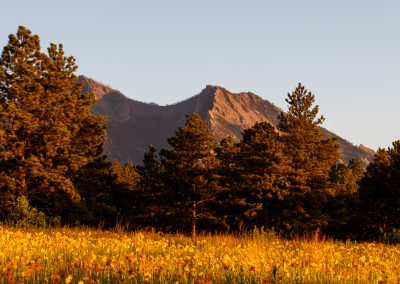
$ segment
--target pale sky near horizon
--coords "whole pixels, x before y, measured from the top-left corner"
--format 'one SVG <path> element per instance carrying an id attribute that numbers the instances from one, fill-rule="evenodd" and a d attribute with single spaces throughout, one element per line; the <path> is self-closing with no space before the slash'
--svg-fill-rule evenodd
<path id="1" fill-rule="evenodd" d="M 335 1 L 308 0 L 256 1 L 213 0 L 193 1 L 186 0 L 154 1 L 91 0 L 81 1 L 20 0 L 2 2 L 2 15 L 0 29 L 0 46 L 6 45 L 9 34 L 16 32 L 19 25 L 25 26 L 41 38 L 42 48 L 46 48 L 50 42 L 62 43 L 67 55 L 74 55 L 79 67 L 78 72 L 116 88 L 132 99 L 164 105 L 178 102 L 197 94 L 208 84 L 222 86 L 233 92 L 250 91 L 284 109 L 286 95 L 301 81 L 315 96 L 321 113 L 327 118 L 323 126 L 357 145 L 361 143 L 375 150 L 379 147 L 386 148 L 394 141 L 400 139 L 400 15 L 400 1 L 339 0 Z"/>

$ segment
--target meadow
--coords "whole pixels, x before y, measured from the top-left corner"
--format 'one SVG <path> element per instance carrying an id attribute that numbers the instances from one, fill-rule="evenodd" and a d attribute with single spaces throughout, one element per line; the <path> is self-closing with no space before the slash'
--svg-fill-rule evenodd
<path id="1" fill-rule="evenodd" d="M 177 234 L 169 235 L 147 232 L 126 232 L 122 230 L 99 230 L 84 228 L 65 228 L 41 229 L 0 226 L 0 283 L 188 283 L 400 283 L 400 245 L 389 245 L 374 243 L 337 242 L 328 240 L 311 239 L 307 240 L 286 240 L 267 233 L 256 231 L 251 234 L 237 237 L 226 235 L 189 237 Z"/>

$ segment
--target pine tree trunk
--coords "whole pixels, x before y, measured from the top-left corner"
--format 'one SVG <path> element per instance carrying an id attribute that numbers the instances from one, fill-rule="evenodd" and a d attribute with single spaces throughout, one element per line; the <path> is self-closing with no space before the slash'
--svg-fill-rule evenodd
<path id="1" fill-rule="evenodd" d="M 263 200 L 262 210 L 263 214 L 263 219 L 261 223 L 266 227 L 264 228 L 268 228 L 269 222 L 269 216 L 268 212 L 269 206 L 268 207 L 269 203 L 268 200 Z"/>
<path id="2" fill-rule="evenodd" d="M 192 210 L 192 237 L 196 237 L 196 203 L 193 203 Z"/>

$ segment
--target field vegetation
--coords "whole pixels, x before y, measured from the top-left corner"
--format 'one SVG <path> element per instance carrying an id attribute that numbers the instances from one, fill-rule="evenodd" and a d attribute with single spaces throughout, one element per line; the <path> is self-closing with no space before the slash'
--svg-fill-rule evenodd
<path id="1" fill-rule="evenodd" d="M 159 150 L 150 144 L 141 165 L 109 161 L 103 152 L 107 127 L 106 118 L 91 112 L 96 94 L 83 92 L 83 85 L 75 73 L 77 69 L 74 57 L 65 55 L 62 44 L 50 44 L 46 52 L 41 51 L 40 38 L 22 25 L 9 39 L 0 56 L 0 283 L 322 283 L 400 283 L 400 140 L 393 142 L 393 147 L 379 150 L 368 166 L 356 157 L 350 161 L 340 161 L 340 150 L 336 137 L 326 137 L 320 128 L 324 120 L 315 101 L 314 94 L 299 83 L 286 99 L 288 109 L 277 117 L 278 123 L 275 127 L 267 121 L 260 121 L 242 131 L 240 139 L 227 138 L 217 141 L 204 119 L 197 113 L 188 114 L 185 123 L 167 141 L 169 146 Z M 275 234 L 248 228 L 266 228 Z M 118 222 L 127 224 L 124 230 L 118 228 Z"/>
<path id="2" fill-rule="evenodd" d="M 374 283 L 400 283 L 400 246 L 374 243 L 338 242 L 313 238 L 306 240 L 286 240 L 256 229 L 250 234 L 235 237 L 231 235 L 200 235 L 195 238 L 177 234 L 171 235 L 143 232 L 125 232 L 121 230 L 100 230 L 84 228 L 69 228 L 35 229 L 0 226 L 0 265 L 1 283 L 193 283 Z"/>

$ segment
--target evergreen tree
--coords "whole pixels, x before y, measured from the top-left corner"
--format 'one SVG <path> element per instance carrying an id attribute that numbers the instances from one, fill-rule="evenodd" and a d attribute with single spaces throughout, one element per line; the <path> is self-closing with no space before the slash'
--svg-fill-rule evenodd
<path id="1" fill-rule="evenodd" d="M 134 165 L 129 161 L 123 165 L 118 161 L 114 161 L 112 165 L 113 171 L 116 175 L 116 181 L 117 183 L 125 186 L 125 187 L 133 190 L 133 189 L 137 188 L 139 181 L 140 180 L 138 171 L 136 166 Z"/>
<path id="2" fill-rule="evenodd" d="M 78 175 L 74 178 L 74 184 L 78 191 L 80 196 L 80 202 L 74 202 L 53 196 L 52 203 L 59 203 L 61 215 L 64 223 L 71 224 L 82 224 L 95 226 L 100 224 L 106 227 L 114 226 L 117 219 L 123 214 L 124 204 L 127 198 L 126 194 L 128 190 L 126 184 L 118 182 L 118 177 L 114 170 L 112 163 L 107 160 L 104 155 L 95 159 L 81 168 Z"/>
<path id="3" fill-rule="evenodd" d="M 286 100 L 289 106 L 287 113 L 282 112 L 279 117 L 280 121 L 278 127 L 283 133 L 281 140 L 284 145 L 284 153 L 289 162 L 289 169 L 287 177 L 287 181 L 290 188 L 290 195 L 286 202 L 287 207 L 286 216 L 288 220 L 287 227 L 299 233 L 303 233 L 312 231 L 320 227 L 327 219 L 322 210 L 322 206 L 326 199 L 324 195 L 324 190 L 326 187 L 330 169 L 338 158 L 338 146 L 334 138 L 324 139 L 320 126 L 324 120 L 323 116 L 318 117 L 319 106 L 314 106 L 315 99 L 313 94 L 307 90 L 299 83 L 296 89 L 290 94 Z"/>
<path id="4" fill-rule="evenodd" d="M 136 168 L 130 161 L 123 165 L 116 161 L 112 163 L 107 160 L 105 156 L 101 156 L 86 165 L 80 170 L 80 174 L 75 178 L 74 183 L 80 194 L 81 198 L 81 202 L 77 203 L 66 203 L 65 214 L 65 221 L 71 223 L 71 220 L 79 220 L 82 224 L 97 225 L 101 224 L 107 227 L 118 225 L 131 225 L 132 203 L 136 203 L 139 199 L 138 190 L 140 179 Z"/>
<path id="5" fill-rule="evenodd" d="M 168 206 L 168 203 L 165 202 L 163 194 L 165 193 L 163 181 L 163 172 L 160 161 L 158 157 L 156 148 L 152 145 L 148 145 L 148 151 L 145 152 L 142 166 L 138 166 L 138 172 L 140 176 L 140 181 L 138 185 L 138 189 L 136 192 L 136 197 L 132 207 L 132 217 L 136 225 L 140 227 L 156 227 L 160 229 L 164 229 L 167 227 L 166 214 Z"/>
<path id="6" fill-rule="evenodd" d="M 329 216 L 329 224 L 324 229 L 324 233 L 333 237 L 343 239 L 355 239 L 359 235 L 360 221 L 361 221 L 359 211 L 360 207 L 359 194 L 359 184 L 366 170 L 362 166 L 360 158 L 356 158 L 351 160 L 348 164 L 335 164 L 332 168 L 330 173 L 329 182 L 331 189 L 325 209 Z"/>
<path id="7" fill-rule="evenodd" d="M 123 224 L 128 227 L 137 226 L 134 222 L 138 221 L 132 218 L 133 209 L 133 205 L 144 202 L 141 199 L 141 192 L 140 187 L 141 177 L 139 171 L 139 167 L 133 164 L 129 161 L 122 165 L 119 161 L 114 161 L 112 166 L 116 179 L 114 183 L 114 189 L 112 192 L 113 201 L 115 205 L 114 206 L 118 208 L 118 214 L 117 221 Z"/>
<path id="8" fill-rule="evenodd" d="M 218 223 L 221 221 L 215 213 L 219 193 L 218 178 L 216 175 L 216 169 L 218 165 L 218 160 L 214 151 L 214 139 L 205 121 L 202 120 L 198 114 L 194 113 L 188 117 L 186 123 L 183 127 L 179 128 L 174 137 L 169 138 L 168 143 L 172 146 L 169 149 L 163 148 L 160 153 L 162 165 L 164 169 L 165 185 L 166 192 L 163 194 L 165 201 L 169 205 L 167 215 L 173 218 L 179 224 L 183 225 L 182 229 L 187 232 L 190 225 L 193 237 L 197 233 L 199 225 L 212 224 Z"/>
<path id="9" fill-rule="evenodd" d="M 138 166 L 138 170 L 141 177 L 141 183 L 140 181 L 141 186 L 147 191 L 153 191 L 154 188 L 162 188 L 162 182 L 161 175 L 162 173 L 161 164 L 157 156 L 157 149 L 152 145 L 148 145 L 148 151 L 145 152 L 143 162 L 143 166 Z"/>
<path id="10" fill-rule="evenodd" d="M 240 149 L 240 144 L 235 142 L 234 138 L 230 137 L 223 138 L 216 149 L 217 157 L 220 163 L 217 169 L 218 175 L 220 176 L 219 180 L 219 184 L 221 188 L 219 197 L 221 201 L 220 212 L 217 214 L 223 219 L 228 231 L 240 231 L 247 225 L 247 221 L 245 214 L 248 208 L 244 194 L 241 194 L 240 187 L 242 181 L 241 176 L 241 166 L 238 162 L 238 157 Z"/>
<path id="11" fill-rule="evenodd" d="M 347 164 L 337 164 L 333 165 L 329 174 L 329 180 L 332 184 L 334 189 L 333 191 L 336 196 L 352 195 L 357 193 L 359 190 L 359 183 L 364 174 L 365 170 L 362 166 L 360 158 L 354 158 Z"/>
<path id="12" fill-rule="evenodd" d="M 373 236 L 391 233 L 392 229 L 400 229 L 400 140 L 393 142 L 391 149 L 379 149 L 376 154 L 373 161 L 368 166 L 364 177 L 361 182 L 360 193 L 360 199 L 363 204 L 363 212 L 366 218 L 364 228 L 368 228 L 366 231 Z"/>
<path id="13" fill-rule="evenodd" d="M 266 122 L 260 122 L 248 129 L 245 129 L 242 134 L 243 138 L 239 145 L 240 149 L 236 159 L 236 164 L 239 170 L 238 175 L 240 179 L 239 194 L 244 196 L 247 209 L 246 215 L 252 219 L 251 223 L 255 225 L 270 227 L 277 225 L 280 213 L 278 208 L 281 202 L 287 194 L 287 188 L 285 175 L 287 169 L 286 160 L 283 154 L 283 146 L 279 141 L 279 134 L 272 125 Z"/>
<path id="14" fill-rule="evenodd" d="M 101 153 L 101 147 L 105 140 L 105 118 L 90 113 L 90 107 L 94 102 L 94 98 L 88 94 L 81 94 L 81 85 L 77 84 L 75 59 L 64 55 L 62 45 L 51 44 L 47 54 L 41 52 L 39 37 L 23 27 L 19 27 L 15 35 L 10 35 L 8 44 L 4 47 L 0 60 L 0 122 L 1 128 L 0 137 L 2 141 L 0 149 L 0 193 L 3 206 L 12 204 L 18 196 L 26 196 L 34 205 L 38 206 L 47 213 L 58 214 L 61 208 L 53 202 L 54 198 L 60 199 L 80 200 L 80 195 L 73 181 L 81 169 Z"/>

